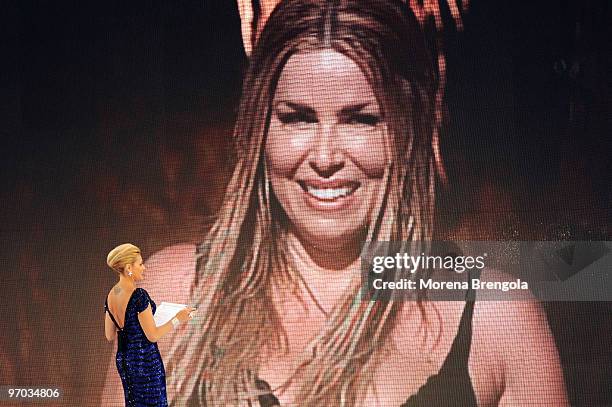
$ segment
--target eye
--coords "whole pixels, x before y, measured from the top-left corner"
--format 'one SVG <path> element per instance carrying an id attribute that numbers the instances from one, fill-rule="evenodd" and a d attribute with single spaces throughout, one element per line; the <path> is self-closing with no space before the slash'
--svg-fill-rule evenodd
<path id="1" fill-rule="evenodd" d="M 310 115 L 304 113 L 298 112 L 292 112 L 290 113 L 277 113 L 279 120 L 284 124 L 307 123 L 315 123 L 317 122 L 316 118 Z"/>
<path id="2" fill-rule="evenodd" d="M 359 113 L 360 114 L 355 114 L 348 118 L 348 124 L 358 124 L 362 125 L 375 126 L 381 121 L 381 117 L 375 114 Z"/>

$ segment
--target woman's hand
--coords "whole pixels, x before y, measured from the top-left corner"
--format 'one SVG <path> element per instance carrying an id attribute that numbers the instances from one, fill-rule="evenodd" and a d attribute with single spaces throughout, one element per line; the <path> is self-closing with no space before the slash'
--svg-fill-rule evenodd
<path id="1" fill-rule="evenodd" d="M 191 313 L 196 311 L 196 308 L 190 307 L 186 307 L 186 308 L 178 312 L 175 316 L 180 322 L 184 322 L 192 318 Z"/>

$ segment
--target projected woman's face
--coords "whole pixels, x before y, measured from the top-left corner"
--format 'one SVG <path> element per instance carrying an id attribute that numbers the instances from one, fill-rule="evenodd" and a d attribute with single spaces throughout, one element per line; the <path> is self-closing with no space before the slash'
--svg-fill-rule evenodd
<path id="1" fill-rule="evenodd" d="M 340 248 L 362 239 L 382 184 L 387 158 L 385 147 L 386 128 L 378 102 L 364 74 L 351 59 L 333 50 L 324 50 L 296 54 L 289 59 L 281 74 L 273 100 L 271 121 L 266 146 L 266 155 L 273 191 L 287 214 L 295 232 L 310 244 L 324 248 Z"/>

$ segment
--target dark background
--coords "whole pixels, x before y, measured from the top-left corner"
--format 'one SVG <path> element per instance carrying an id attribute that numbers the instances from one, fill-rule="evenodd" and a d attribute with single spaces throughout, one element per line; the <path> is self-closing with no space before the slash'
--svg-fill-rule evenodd
<path id="1" fill-rule="evenodd" d="M 183 0 L 179 2 L 3 2 L 0 28 L 2 68 L 0 82 L 1 189 L 0 238 L 1 284 L 0 307 L 0 385 L 61 386 L 66 394 L 63 405 L 98 405 L 108 361 L 115 350 L 103 337 L 103 299 L 117 277 L 105 266 L 105 256 L 114 245 L 128 241 L 138 244 L 146 255 L 176 242 L 197 242 L 217 210 L 231 169 L 231 132 L 246 61 L 242 46 L 237 6 L 231 0 Z M 611 203 L 612 55 L 610 48 L 612 13 L 609 1 L 543 1 L 523 6 L 511 1 L 491 2 L 474 0 L 464 20 L 465 31 L 457 33 L 444 7 L 448 71 L 447 122 L 441 141 L 450 183 L 438 196 L 438 236 L 452 236 L 476 240 L 610 240 Z M 545 305 L 560 352 L 572 405 L 612 405 L 612 306 L 608 303 L 550 303 Z"/>

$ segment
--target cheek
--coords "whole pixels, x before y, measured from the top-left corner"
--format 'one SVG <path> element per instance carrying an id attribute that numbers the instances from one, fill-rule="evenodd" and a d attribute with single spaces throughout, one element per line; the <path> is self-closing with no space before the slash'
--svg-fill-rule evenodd
<path id="1" fill-rule="evenodd" d="M 382 177 L 386 166 L 390 159 L 386 150 L 386 137 L 384 131 L 375 131 L 359 133 L 344 138 L 344 150 L 350 153 L 351 159 L 368 177 L 377 178 Z"/>
<path id="2" fill-rule="evenodd" d="M 270 127 L 267 138 L 265 151 L 267 163 L 272 173 L 272 177 L 276 175 L 288 176 L 295 171 L 300 164 L 306 154 L 312 135 L 306 131 L 292 131 L 285 129 L 278 121 L 273 120 Z"/>

